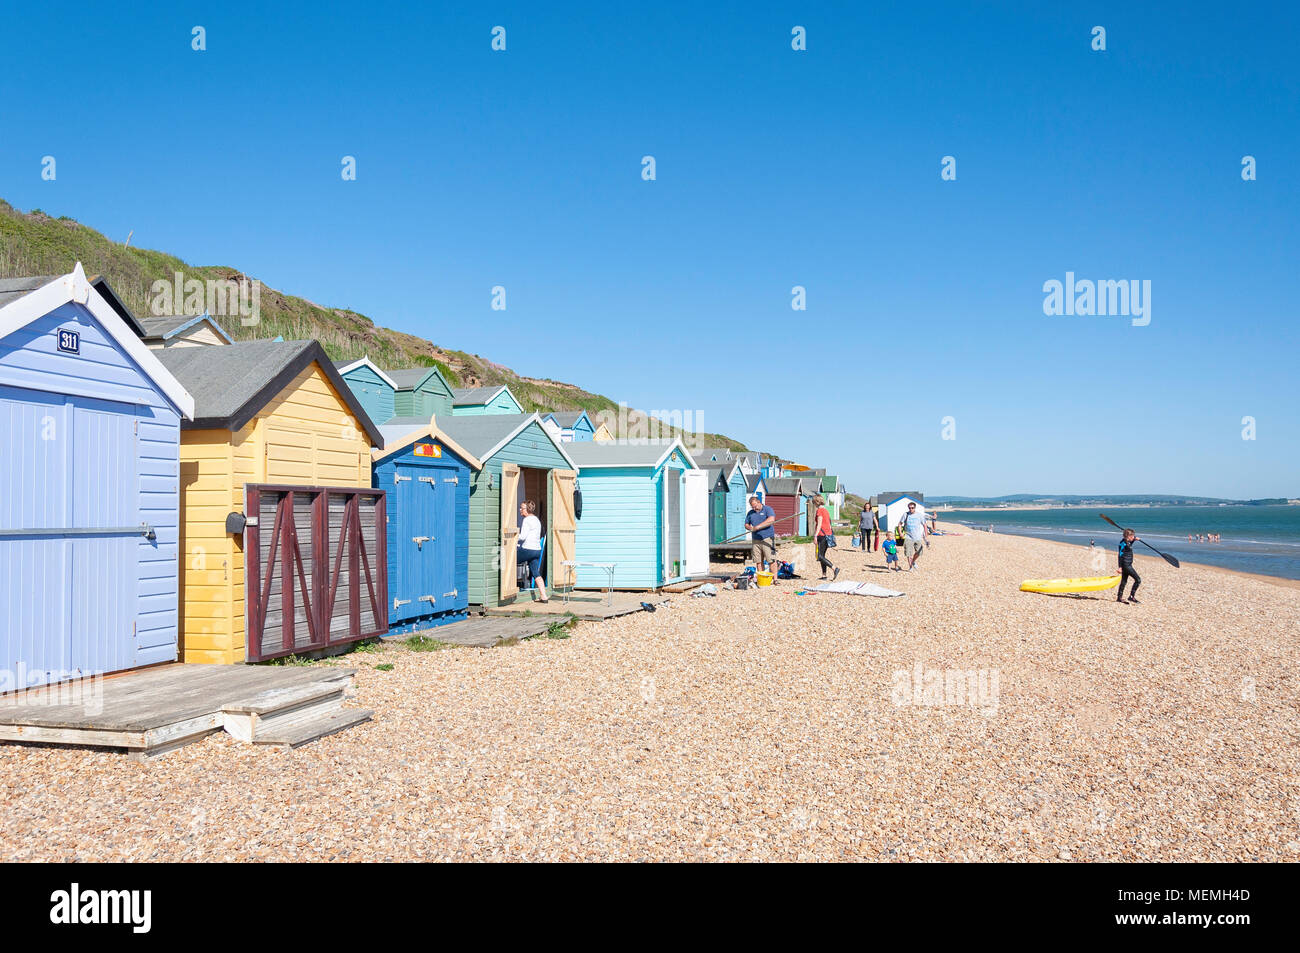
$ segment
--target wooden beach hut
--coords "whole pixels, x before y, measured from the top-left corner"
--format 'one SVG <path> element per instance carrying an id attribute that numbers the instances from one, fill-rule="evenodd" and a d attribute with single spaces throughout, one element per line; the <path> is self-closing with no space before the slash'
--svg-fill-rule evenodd
<path id="1" fill-rule="evenodd" d="M 366 357 L 353 361 L 335 363 L 336 370 L 373 422 L 381 424 L 396 416 L 395 396 L 397 389 L 396 381 Z M 432 417 L 432 412 L 427 416 Z"/>
<path id="2" fill-rule="evenodd" d="M 710 466 L 705 468 L 709 478 L 710 512 L 710 543 L 719 544 L 729 540 L 743 542 L 745 514 L 748 510 L 748 486 L 744 473 L 740 470 L 739 461 L 733 459 L 730 463 L 720 466 Z"/>
<path id="3" fill-rule="evenodd" d="M 923 494 L 915 491 L 886 491 L 878 495 L 880 509 L 883 513 L 881 520 L 882 528 L 887 532 L 893 532 L 907 514 L 907 504 L 914 501 L 917 505 L 917 512 L 924 518 L 926 512 L 924 507 Z"/>
<path id="4" fill-rule="evenodd" d="M 176 660 L 178 637 L 178 564 L 179 542 L 178 459 L 182 419 L 194 414 L 194 399 L 140 339 L 137 323 L 130 322 L 88 281 L 79 262 L 68 275 L 0 280 L 0 437 L 6 446 L 0 460 L 0 692 Z"/>
<path id="5" fill-rule="evenodd" d="M 174 347 L 219 346 L 233 343 L 233 339 L 215 319 L 205 312 L 199 316 L 189 315 L 147 317 L 139 321 L 145 333 L 142 339 L 150 349 L 160 349 Z"/>
<path id="6" fill-rule="evenodd" d="M 469 604 L 488 608 L 532 597 L 531 590 L 520 591 L 517 558 L 518 506 L 525 499 L 535 500 L 544 535 L 544 578 L 549 586 L 571 586 L 572 574 L 562 566 L 564 560 L 573 560 L 575 524 L 574 493 L 577 468 L 567 451 L 586 444 L 561 444 L 543 427 L 538 414 L 491 414 L 474 416 L 435 418 L 433 424 L 440 432 L 481 463 L 481 468 L 470 476 L 468 564 Z"/>
<path id="7" fill-rule="evenodd" d="M 382 436 L 317 341 L 261 341 L 210 348 L 174 348 L 155 352 L 162 363 L 195 396 L 195 418 L 183 424 L 180 449 L 182 530 L 181 641 L 183 661 L 218 663 L 250 661 L 330 647 L 387 631 L 384 493 L 372 488 L 371 447 L 383 444 Z"/>
<path id="8" fill-rule="evenodd" d="M 387 549 L 389 586 L 388 617 L 390 631 L 413 631 L 466 618 L 469 601 L 469 523 L 471 474 L 483 468 L 481 462 L 430 422 L 396 417 L 380 428 L 386 444 L 372 453 L 374 486 L 387 491 Z"/>
<path id="9" fill-rule="evenodd" d="M 605 421 L 598 420 L 594 422 L 595 427 L 593 432 L 592 441 L 601 443 L 614 442 L 615 438 L 613 434 Z"/>
<path id="10" fill-rule="evenodd" d="M 765 504 L 773 509 L 777 519 L 774 530 L 779 538 L 806 534 L 806 514 L 801 483 L 800 479 L 784 477 L 764 478 L 766 490 Z"/>
<path id="11" fill-rule="evenodd" d="M 760 472 L 744 473 L 746 486 L 745 503 L 746 510 L 749 506 L 748 498 L 752 496 L 757 496 L 761 502 L 765 502 L 767 493 L 766 482 Z"/>
<path id="12" fill-rule="evenodd" d="M 513 415 L 523 413 L 523 408 L 507 386 L 502 385 L 494 387 L 460 388 L 455 389 L 450 413 L 454 416 Z"/>
<path id="13" fill-rule="evenodd" d="M 566 410 L 548 413 L 541 415 L 542 422 L 562 443 L 585 442 L 592 442 L 595 428 L 584 410 Z"/>
<path id="14" fill-rule="evenodd" d="M 708 571 L 708 489 L 706 473 L 698 467 L 679 440 L 668 443 L 594 442 L 568 445 L 569 454 L 577 462 L 583 502 L 582 515 L 577 524 L 577 559 L 582 562 L 615 563 L 612 587 L 626 589 L 656 589 Z M 576 583 L 577 588 L 602 588 L 609 585 L 609 575 L 601 569 L 578 568 Z"/>
<path id="15" fill-rule="evenodd" d="M 451 415 L 452 411 L 453 389 L 437 367 L 432 366 L 388 371 L 388 375 L 396 383 L 394 415 L 402 417 L 419 417 L 427 420 L 435 416 Z"/>

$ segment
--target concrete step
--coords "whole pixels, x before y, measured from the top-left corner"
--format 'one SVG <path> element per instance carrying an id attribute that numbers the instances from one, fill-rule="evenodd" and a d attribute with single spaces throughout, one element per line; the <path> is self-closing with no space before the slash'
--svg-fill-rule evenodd
<path id="1" fill-rule="evenodd" d="M 253 744 L 294 748 L 334 733 L 342 731 L 371 719 L 373 711 L 364 709 L 340 709 L 330 714 L 299 722 L 291 726 L 281 726 L 275 731 L 259 732 L 253 740 Z"/>

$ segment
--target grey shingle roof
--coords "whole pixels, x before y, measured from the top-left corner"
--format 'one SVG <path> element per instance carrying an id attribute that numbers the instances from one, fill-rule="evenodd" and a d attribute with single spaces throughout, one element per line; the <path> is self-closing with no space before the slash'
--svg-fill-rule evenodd
<path id="1" fill-rule="evenodd" d="M 233 341 L 222 327 L 209 315 L 196 315 L 153 316 L 140 319 L 141 326 L 145 332 L 143 336 L 144 340 L 164 340 L 200 322 L 210 323 L 221 337 L 229 343 Z"/>
<path id="2" fill-rule="evenodd" d="M 436 427 L 471 454 L 480 459 L 534 415 L 528 414 L 488 414 L 479 416 L 440 416 L 436 418 Z M 570 444 L 565 446 L 565 451 L 580 444 Z"/>
<path id="3" fill-rule="evenodd" d="M 752 492 L 757 489 L 759 483 L 764 482 L 761 474 L 753 473 L 755 474 L 745 474 L 745 478 L 746 488 L 748 492 Z"/>
<path id="4" fill-rule="evenodd" d="M 53 276 L 37 276 L 0 279 L 0 308 L 56 280 L 63 276 L 55 275 Z"/>
<path id="5" fill-rule="evenodd" d="M 501 390 L 503 385 L 491 387 L 467 388 L 452 388 L 454 406 L 460 406 L 486 403 L 490 400 Z"/>
<path id="6" fill-rule="evenodd" d="M 578 410 L 563 410 L 561 411 L 554 411 L 549 414 L 561 428 L 573 428 L 586 411 Z"/>
<path id="7" fill-rule="evenodd" d="M 389 370 L 384 371 L 396 384 L 399 390 L 409 390 L 415 387 L 437 370 L 435 367 L 420 367 L 407 369 Z"/>
<path id="8" fill-rule="evenodd" d="M 318 342 L 257 340 L 210 348 L 168 348 L 153 353 L 195 399 L 194 420 L 184 422 L 185 429 L 239 428 L 250 421 L 303 369 L 314 361 L 320 364 L 327 378 L 355 416 L 373 445 L 380 445 L 383 439 L 379 429 L 367 415 Z"/>
<path id="9" fill-rule="evenodd" d="M 649 467 L 655 466 L 668 450 L 668 444 L 658 443 L 634 443 L 618 441 L 608 442 L 593 442 L 577 442 L 565 445 L 565 450 L 579 467 L 610 466 Z"/>
<path id="10" fill-rule="evenodd" d="M 794 495 L 801 492 L 801 481 L 796 478 L 770 478 L 765 481 L 766 489 L 769 494 L 786 495 Z"/>

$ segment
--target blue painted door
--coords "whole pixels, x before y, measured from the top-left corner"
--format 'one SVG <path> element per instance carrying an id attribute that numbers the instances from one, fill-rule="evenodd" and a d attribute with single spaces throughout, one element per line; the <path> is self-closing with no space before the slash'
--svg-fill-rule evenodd
<path id="1" fill-rule="evenodd" d="M 400 588 L 395 597 L 403 602 L 390 619 L 394 624 L 466 606 L 467 594 L 457 590 L 455 578 L 455 514 L 456 492 L 459 483 L 456 468 L 422 464 L 397 464 L 399 507 L 397 550 L 400 556 L 398 571 L 389 575 L 398 579 Z"/>
<path id="2" fill-rule="evenodd" d="M 421 468 L 397 465 L 396 500 L 397 512 L 395 550 L 398 556 L 397 565 L 390 568 L 390 594 L 393 600 L 390 624 L 406 622 L 421 614 L 424 605 L 419 601 L 419 564 L 423 549 L 415 538 L 424 534 L 424 519 L 421 509 L 422 497 L 420 491 L 421 485 L 415 478 Z"/>
<path id="3" fill-rule="evenodd" d="M 140 535 L 139 468 L 136 447 L 136 408 L 131 405 L 0 387 L 0 430 L 6 435 L 7 453 L 0 455 L 0 605 L 0 666 L 13 682 L 37 685 L 79 675 L 123 670 L 135 664 Z"/>

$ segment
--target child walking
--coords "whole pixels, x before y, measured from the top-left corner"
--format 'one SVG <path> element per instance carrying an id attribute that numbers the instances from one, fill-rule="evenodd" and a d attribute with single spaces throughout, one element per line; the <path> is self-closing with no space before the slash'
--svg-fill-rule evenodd
<path id="1" fill-rule="evenodd" d="M 898 551 L 897 544 L 893 538 L 885 539 L 883 546 L 886 557 L 886 567 L 896 571 L 900 569 L 898 562 Z"/>
<path id="2" fill-rule="evenodd" d="M 1133 544 L 1139 540 L 1133 529 L 1127 528 L 1123 530 L 1118 550 L 1119 573 L 1121 578 L 1116 602 L 1134 604 L 1140 604 L 1135 597 L 1141 582 L 1140 576 L 1133 570 Z M 1124 594 L 1125 586 L 1131 577 L 1132 585 L 1129 598 L 1125 601 Z"/>

